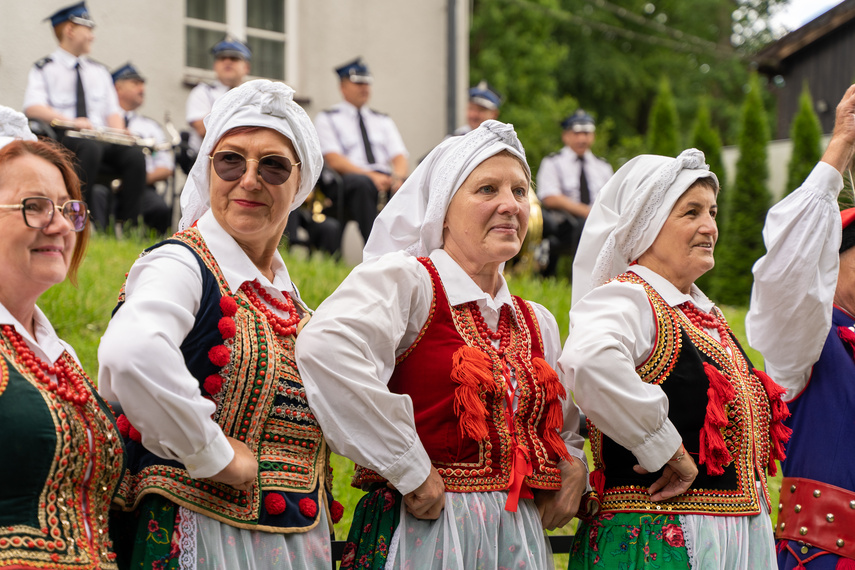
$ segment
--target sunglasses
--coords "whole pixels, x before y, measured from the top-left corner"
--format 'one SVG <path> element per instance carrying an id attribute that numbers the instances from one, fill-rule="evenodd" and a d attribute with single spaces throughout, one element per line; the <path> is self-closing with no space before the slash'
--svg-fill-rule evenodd
<path id="1" fill-rule="evenodd" d="M 1 209 L 21 209 L 25 223 L 29 227 L 35 229 L 44 229 L 50 225 L 54 217 L 54 213 L 58 210 L 71 223 L 73 232 L 80 232 L 85 229 L 89 213 L 85 202 L 78 200 L 68 200 L 62 206 L 58 206 L 48 197 L 29 197 L 22 199 L 21 204 L 5 205 L 0 205 Z"/>
<path id="2" fill-rule="evenodd" d="M 258 163 L 258 173 L 265 182 L 272 185 L 281 185 L 289 179 L 293 167 L 301 165 L 300 161 L 292 164 L 289 158 L 281 155 L 268 155 L 257 159 L 247 158 L 235 151 L 223 150 L 210 156 L 216 174 L 224 181 L 235 181 L 241 178 L 247 170 L 247 161 L 254 161 Z"/>

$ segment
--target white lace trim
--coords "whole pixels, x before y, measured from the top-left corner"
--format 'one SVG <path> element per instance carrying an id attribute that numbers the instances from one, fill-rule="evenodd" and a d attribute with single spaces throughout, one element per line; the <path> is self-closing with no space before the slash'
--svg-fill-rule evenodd
<path id="1" fill-rule="evenodd" d="M 197 558 L 196 554 L 197 532 L 196 513 L 184 507 L 179 507 L 180 524 L 179 522 L 180 540 L 179 544 L 180 552 L 178 563 L 181 570 L 196 570 L 196 562 Z"/>
<path id="2" fill-rule="evenodd" d="M 694 559 L 694 533 L 690 523 L 687 522 L 687 518 L 683 515 L 679 515 L 679 520 L 681 528 L 683 532 L 684 542 L 687 552 L 689 562 L 692 563 Z"/>

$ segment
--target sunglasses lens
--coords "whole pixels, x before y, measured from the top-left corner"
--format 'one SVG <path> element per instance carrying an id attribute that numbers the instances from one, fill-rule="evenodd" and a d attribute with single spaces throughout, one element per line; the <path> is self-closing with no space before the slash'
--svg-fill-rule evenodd
<path id="1" fill-rule="evenodd" d="M 274 185 L 280 185 L 287 181 L 291 173 L 292 165 L 290 161 L 287 157 L 276 155 L 269 155 L 261 159 L 259 165 L 259 170 L 262 177 L 267 183 Z"/>
<path id="2" fill-rule="evenodd" d="M 74 231 L 77 232 L 82 231 L 86 226 L 88 216 L 87 207 L 84 201 L 68 201 L 63 207 L 63 215 L 72 223 Z"/>
<path id="3" fill-rule="evenodd" d="M 214 170 L 220 178 L 226 181 L 234 181 L 240 178 L 246 170 L 246 159 L 241 155 L 237 153 L 225 151 L 216 153 L 213 159 Z"/>

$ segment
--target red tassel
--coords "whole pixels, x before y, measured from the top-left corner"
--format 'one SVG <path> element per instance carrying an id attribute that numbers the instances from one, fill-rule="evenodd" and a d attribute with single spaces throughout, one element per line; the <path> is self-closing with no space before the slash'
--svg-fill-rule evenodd
<path id="1" fill-rule="evenodd" d="M 840 557 L 836 565 L 836 570 L 855 570 L 855 560 L 849 559 L 851 558 Z"/>
<path id="2" fill-rule="evenodd" d="M 557 374 L 543 358 L 536 357 L 531 360 L 534 372 L 540 384 L 543 388 L 545 415 L 543 421 L 544 430 L 543 435 L 545 442 L 552 451 L 568 461 L 573 461 L 565 445 L 559 434 L 563 426 L 563 408 L 560 400 L 566 400 L 566 391 Z"/>
<path id="3" fill-rule="evenodd" d="M 461 433 L 477 441 L 484 439 L 488 436 L 488 430 L 486 422 L 487 410 L 481 395 L 494 385 L 494 380 L 491 362 L 487 356 L 478 349 L 467 346 L 461 346 L 452 357 L 451 379 L 459 385 L 455 390 L 454 413 L 459 419 L 459 426 Z"/>
<path id="4" fill-rule="evenodd" d="M 589 478 L 590 485 L 601 499 L 604 495 L 605 481 L 605 477 L 604 470 L 601 468 L 590 473 Z"/>
<path id="5" fill-rule="evenodd" d="M 732 456 L 727 450 L 721 430 L 727 425 L 728 421 L 725 407 L 735 396 L 734 388 L 723 374 L 713 366 L 705 362 L 703 365 L 710 384 L 707 394 L 708 399 L 705 422 L 700 434 L 699 464 L 705 464 L 709 475 L 720 475 L 724 473 L 723 466 L 732 462 Z"/>
<path id="6" fill-rule="evenodd" d="M 771 418 L 769 431 L 770 435 L 770 450 L 767 468 L 769 474 L 773 476 L 778 472 L 775 460 L 783 461 L 786 457 L 783 445 L 790 440 L 792 429 L 782 424 L 783 420 L 790 416 L 788 408 L 782 398 L 787 390 L 780 386 L 764 372 L 755 368 L 753 371 L 763 385 L 769 399 L 770 404 Z M 855 334 L 847 328 L 845 330 L 855 339 Z"/>
<path id="7" fill-rule="evenodd" d="M 786 540 L 781 539 L 783 540 L 778 540 L 776 546 L 776 553 L 779 554 L 785 550 L 786 546 Z"/>

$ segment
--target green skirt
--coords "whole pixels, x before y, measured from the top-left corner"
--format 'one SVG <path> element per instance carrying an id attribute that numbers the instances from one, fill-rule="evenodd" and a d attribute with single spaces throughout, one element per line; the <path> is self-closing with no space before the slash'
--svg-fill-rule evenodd
<path id="1" fill-rule="evenodd" d="M 691 567 L 678 515 L 672 514 L 657 515 L 642 513 L 606 513 L 580 525 L 571 548 L 569 567 L 573 569 L 615 569 L 624 570 L 647 569 L 686 569 Z"/>

